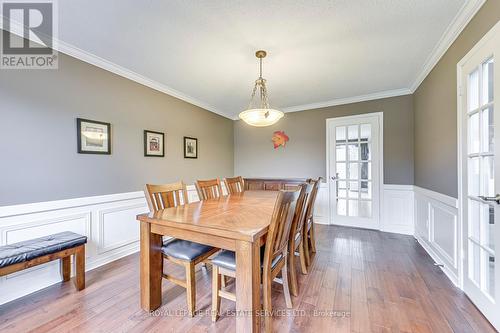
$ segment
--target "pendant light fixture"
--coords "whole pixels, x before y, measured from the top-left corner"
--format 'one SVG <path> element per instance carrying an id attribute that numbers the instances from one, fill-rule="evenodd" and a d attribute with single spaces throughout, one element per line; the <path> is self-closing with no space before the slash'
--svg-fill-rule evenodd
<path id="1" fill-rule="evenodd" d="M 266 85 L 266 80 L 262 76 L 262 59 L 267 55 L 266 51 L 260 50 L 255 53 L 260 63 L 260 76 L 255 82 L 249 105 L 247 109 L 239 114 L 239 118 L 241 119 L 251 126 L 263 127 L 272 125 L 279 121 L 285 114 L 281 111 L 270 108 L 268 100 L 268 95 Z M 260 95 L 259 103 L 255 106 L 254 101 L 257 90 Z"/>

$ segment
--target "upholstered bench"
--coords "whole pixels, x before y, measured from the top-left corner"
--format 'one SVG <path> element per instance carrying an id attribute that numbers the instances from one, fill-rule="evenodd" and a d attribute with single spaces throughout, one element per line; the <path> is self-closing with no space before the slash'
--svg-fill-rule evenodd
<path id="1" fill-rule="evenodd" d="M 77 289 L 81 290 L 85 288 L 85 245 L 87 241 L 87 237 L 71 232 L 63 232 L 34 239 L 8 245 L 0 246 L 0 276 L 6 275 L 48 262 L 59 259 L 61 260 L 61 270 L 63 281 L 69 281 L 71 273 L 71 255 L 74 255 L 76 266 L 76 275 L 75 284 Z"/>

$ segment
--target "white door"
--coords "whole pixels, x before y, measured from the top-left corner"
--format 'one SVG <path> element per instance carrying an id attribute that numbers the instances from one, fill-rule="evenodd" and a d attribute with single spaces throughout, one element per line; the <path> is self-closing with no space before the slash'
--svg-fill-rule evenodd
<path id="1" fill-rule="evenodd" d="M 496 251 L 500 243 L 500 200 L 500 167 L 500 109 L 496 104 L 500 99 L 500 67 L 498 63 L 500 56 L 500 34 L 489 33 L 464 59 L 459 65 L 461 91 L 460 102 L 462 142 L 461 147 L 462 188 L 461 195 L 463 230 L 463 286 L 465 292 L 496 328 L 500 330 L 500 265 L 497 264 Z"/>
<path id="2" fill-rule="evenodd" d="M 380 158 L 379 134 L 381 113 L 358 116 L 327 119 L 327 135 L 328 157 L 327 166 L 330 195 L 331 223 L 335 224 L 373 229 L 379 229 Z"/>

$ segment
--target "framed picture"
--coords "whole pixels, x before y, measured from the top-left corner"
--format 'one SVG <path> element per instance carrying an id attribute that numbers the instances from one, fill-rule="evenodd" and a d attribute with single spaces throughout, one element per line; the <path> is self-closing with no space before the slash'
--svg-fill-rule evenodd
<path id="1" fill-rule="evenodd" d="M 164 133 L 146 130 L 144 130 L 144 156 L 149 157 L 165 157 L 164 148 L 164 141 L 165 143 L 164 137 L 165 137 Z"/>
<path id="2" fill-rule="evenodd" d="M 111 154 L 111 124 L 109 123 L 85 119 L 77 118 L 77 135 L 78 153 L 85 154 Z"/>
<path id="3" fill-rule="evenodd" d="M 198 142 L 197 138 L 185 137 L 184 138 L 184 158 L 195 158 L 195 160 L 198 156 L 198 149 L 197 142 Z"/>

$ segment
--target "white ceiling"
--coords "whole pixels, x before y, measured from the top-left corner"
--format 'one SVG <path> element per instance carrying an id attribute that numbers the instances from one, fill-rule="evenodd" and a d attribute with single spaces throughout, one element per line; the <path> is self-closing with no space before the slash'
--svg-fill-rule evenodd
<path id="1" fill-rule="evenodd" d="M 344 101 L 409 93 L 443 40 L 463 8 L 475 0 L 373 0 L 243 1 L 213 0 L 209 1 L 185 0 L 72 0 L 59 2 L 59 39 L 67 49 L 77 50 L 81 58 L 92 58 L 103 67 L 113 67 L 117 72 L 228 117 L 233 118 L 247 106 L 254 80 L 258 75 L 258 67 L 254 52 L 258 49 L 268 50 L 268 56 L 264 62 L 264 76 L 268 81 L 271 106 L 287 111 L 334 104 Z"/>

